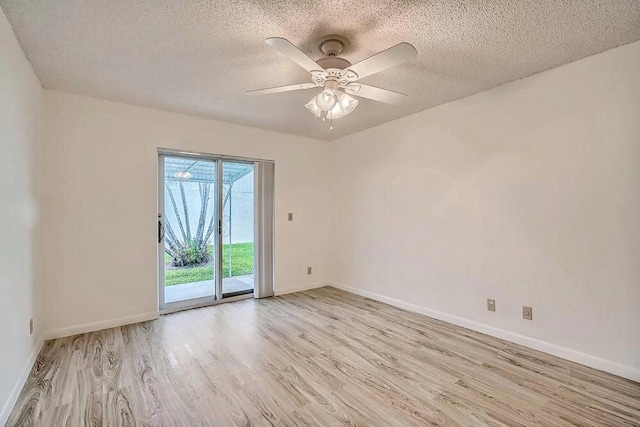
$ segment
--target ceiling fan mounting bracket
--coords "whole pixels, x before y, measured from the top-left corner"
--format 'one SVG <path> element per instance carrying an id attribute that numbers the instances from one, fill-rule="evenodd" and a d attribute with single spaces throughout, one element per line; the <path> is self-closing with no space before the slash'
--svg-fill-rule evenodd
<path id="1" fill-rule="evenodd" d="M 322 37 L 318 39 L 317 44 L 318 50 L 322 53 L 327 56 L 337 56 L 344 53 L 349 49 L 351 44 L 349 40 L 345 37 L 340 35 L 331 34 Z"/>

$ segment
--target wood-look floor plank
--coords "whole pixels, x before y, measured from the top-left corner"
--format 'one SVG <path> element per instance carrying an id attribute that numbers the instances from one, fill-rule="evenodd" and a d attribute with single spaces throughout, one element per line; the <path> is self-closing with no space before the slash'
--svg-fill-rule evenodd
<path id="1" fill-rule="evenodd" d="M 415 426 L 427 425 L 558 426 L 640 426 L 640 384 L 524 347 L 329 287 L 263 300 L 248 300 L 166 315 L 157 320 L 45 342 L 7 424 L 11 426 L 281 426 L 304 425 Z"/>

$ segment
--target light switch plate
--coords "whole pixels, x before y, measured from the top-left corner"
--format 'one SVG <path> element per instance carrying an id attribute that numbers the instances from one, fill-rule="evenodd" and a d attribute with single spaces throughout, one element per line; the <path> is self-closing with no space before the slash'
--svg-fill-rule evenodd
<path id="1" fill-rule="evenodd" d="M 487 310 L 490 311 L 494 312 L 496 311 L 495 300 L 493 299 L 487 299 Z"/>
<path id="2" fill-rule="evenodd" d="M 528 306 L 523 306 L 523 319 L 530 320 L 532 320 L 532 307 Z"/>

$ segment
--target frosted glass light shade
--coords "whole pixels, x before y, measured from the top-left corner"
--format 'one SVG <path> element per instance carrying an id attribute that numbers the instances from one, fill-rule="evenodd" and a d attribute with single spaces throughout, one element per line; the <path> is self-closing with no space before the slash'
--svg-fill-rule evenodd
<path id="1" fill-rule="evenodd" d="M 339 99 L 339 103 L 341 107 L 342 113 L 343 115 L 347 115 L 351 113 L 358 105 L 358 101 L 354 98 L 343 92 L 340 92 Z"/>
<path id="2" fill-rule="evenodd" d="M 306 104 L 305 105 L 306 108 L 313 114 L 318 117 L 320 117 L 322 111 L 319 106 L 318 106 L 316 101 L 316 97 L 313 97 L 311 101 Z"/>
<path id="3" fill-rule="evenodd" d="M 316 102 L 319 108 L 324 111 L 330 111 L 338 102 L 337 96 L 332 90 L 328 89 L 324 89 L 316 98 Z"/>
<path id="4" fill-rule="evenodd" d="M 339 119 L 349 114 L 354 111 L 358 104 L 358 100 L 341 91 L 337 93 L 338 102 L 328 111 L 326 118 L 331 119 Z M 322 110 L 317 102 L 317 97 L 313 97 L 305 106 L 308 110 L 317 117 L 322 117 Z"/>

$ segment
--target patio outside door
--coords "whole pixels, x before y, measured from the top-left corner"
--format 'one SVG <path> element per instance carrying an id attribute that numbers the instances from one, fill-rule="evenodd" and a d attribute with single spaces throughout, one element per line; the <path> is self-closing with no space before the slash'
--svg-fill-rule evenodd
<path id="1" fill-rule="evenodd" d="M 236 296 L 252 292 L 254 288 L 255 247 L 254 230 L 255 214 L 254 203 L 255 199 L 254 188 L 255 184 L 254 165 L 235 161 L 222 161 L 223 186 L 222 195 L 222 272 L 222 298 Z"/>
<path id="2" fill-rule="evenodd" d="M 228 298 L 252 294 L 254 289 L 255 242 L 254 233 L 254 186 L 254 166 L 253 162 L 227 161 L 221 159 L 159 154 L 159 204 L 158 225 L 159 257 L 159 306 L 161 310 L 173 310 L 210 304 Z"/>

